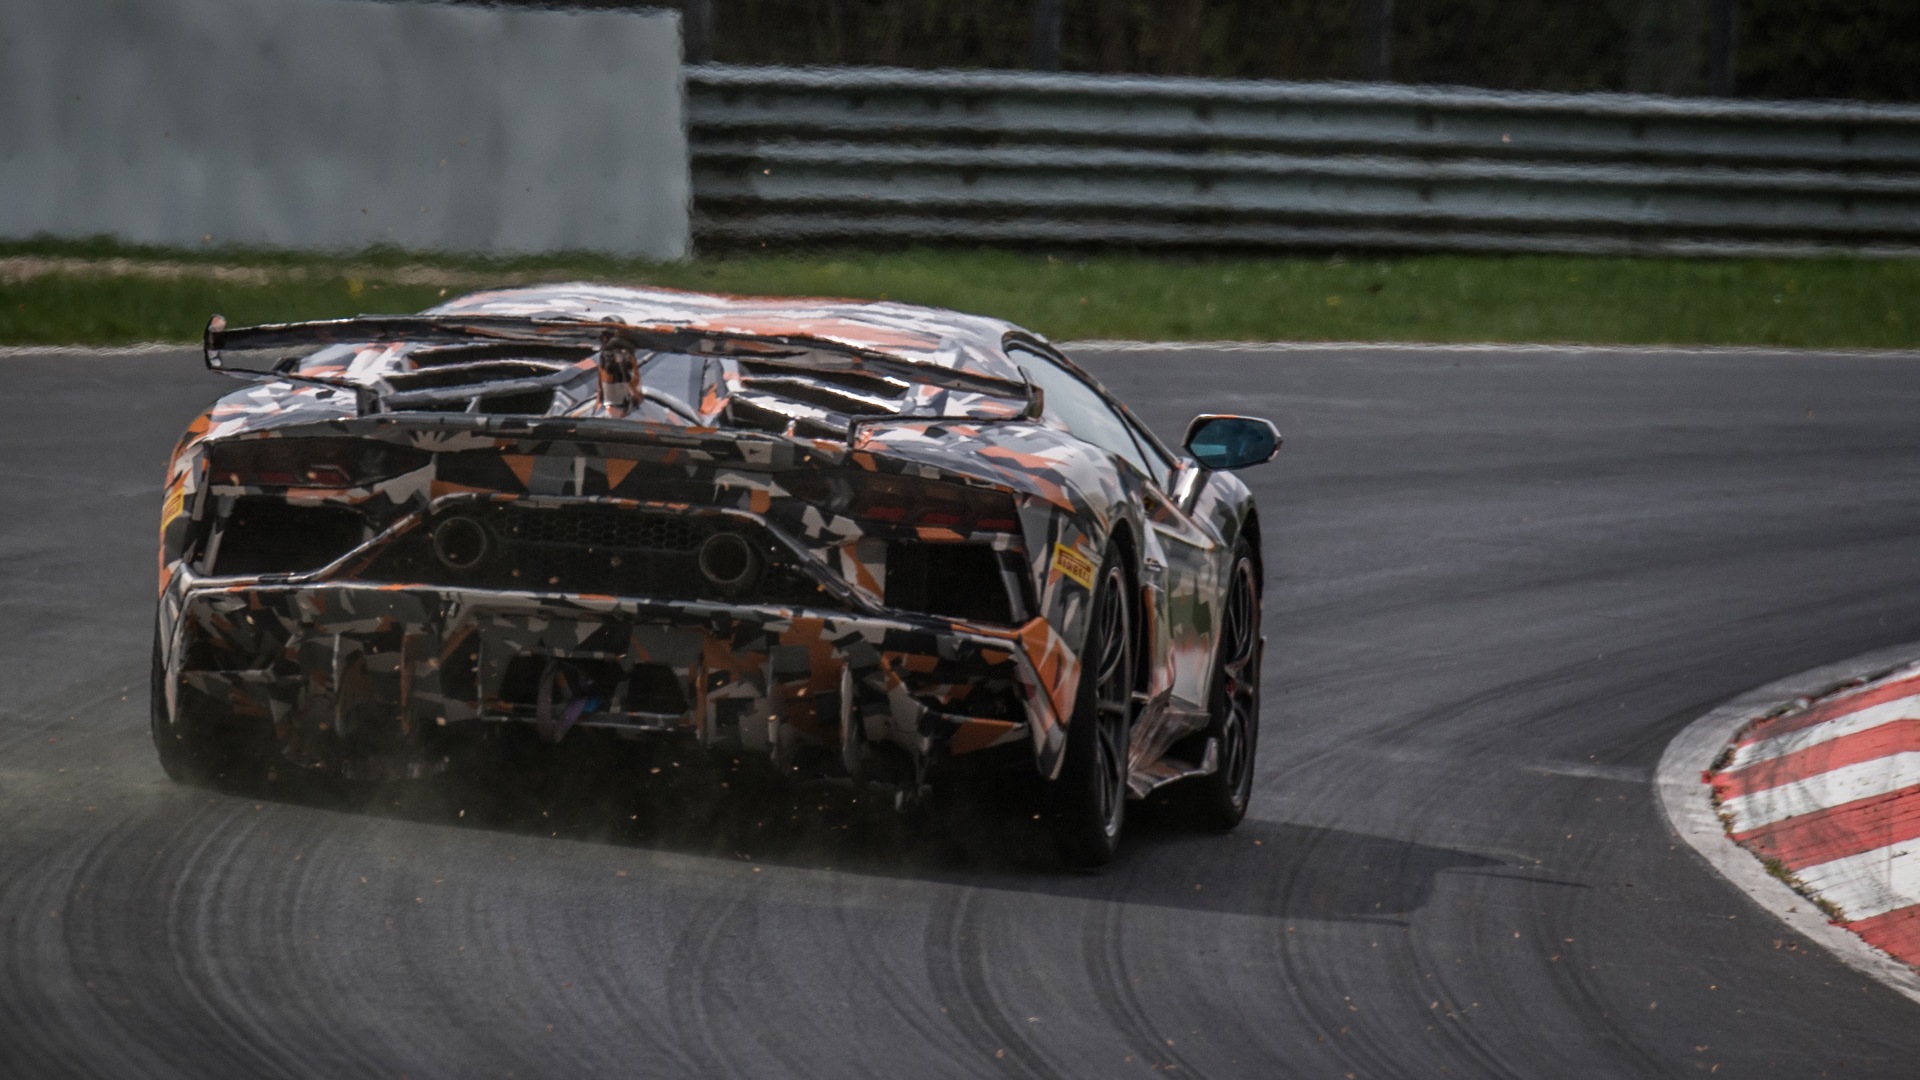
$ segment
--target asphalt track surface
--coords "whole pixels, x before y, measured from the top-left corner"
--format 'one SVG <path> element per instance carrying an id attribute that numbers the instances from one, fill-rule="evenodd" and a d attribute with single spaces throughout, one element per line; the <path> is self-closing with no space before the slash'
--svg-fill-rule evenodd
<path id="1" fill-rule="evenodd" d="M 1913 1077 L 1920 1068 L 1920 1012 L 1755 909 L 1668 831 L 1649 781 L 1668 737 L 1723 698 L 1806 668 L 1920 636 L 1920 360 L 1878 357 L 1746 354 L 1394 352 L 1296 355 L 1085 353 L 1084 362 L 1166 434 L 1203 409 L 1270 414 L 1289 436 L 1279 461 L 1253 474 L 1269 536 L 1267 704 L 1252 817 L 1224 838 L 1139 821 L 1119 864 L 1097 877 L 1062 872 L 1022 822 L 976 809 L 928 822 L 850 804 L 836 789 L 709 798 L 711 778 L 588 747 L 491 784 L 207 791 L 167 783 L 147 741 L 145 700 L 161 461 L 183 423 L 222 385 L 182 355 L 0 362 L 0 1077 L 693 1076 Z"/>

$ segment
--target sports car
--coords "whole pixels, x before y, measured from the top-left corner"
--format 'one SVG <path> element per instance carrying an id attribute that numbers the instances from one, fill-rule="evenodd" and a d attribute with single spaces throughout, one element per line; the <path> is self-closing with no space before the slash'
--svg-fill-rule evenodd
<path id="1" fill-rule="evenodd" d="M 999 320 L 891 302 L 749 298 L 579 284 L 484 291 L 417 314 L 234 328 L 215 315 L 205 330 L 204 364 L 248 381 L 194 420 L 170 457 L 161 522 L 151 733 L 167 774 L 194 782 L 269 763 L 374 779 L 433 774 L 473 740 L 599 738 L 674 740 L 691 751 L 752 757 L 790 775 L 844 777 L 912 798 L 990 771 L 1029 772 L 1063 860 L 1094 867 L 1113 857 L 1129 802 L 1161 789 L 1205 826 L 1230 829 L 1247 811 L 1260 721 L 1262 528 L 1250 490 L 1231 470 L 1272 459 L 1281 438 L 1265 419 L 1203 414 L 1175 452 L 1044 338 Z"/>

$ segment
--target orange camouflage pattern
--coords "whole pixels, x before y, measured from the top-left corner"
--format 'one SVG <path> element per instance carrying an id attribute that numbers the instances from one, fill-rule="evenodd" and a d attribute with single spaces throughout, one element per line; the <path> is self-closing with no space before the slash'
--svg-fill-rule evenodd
<path id="1" fill-rule="evenodd" d="M 916 785 L 949 760 L 1005 749 L 1045 777 L 1056 774 L 1075 707 L 1091 600 L 1082 563 L 1124 558 L 1138 590 L 1146 658 L 1131 764 L 1144 777 L 1175 740 L 1202 727 L 1225 554 L 1253 511 L 1250 493 L 1229 473 L 1210 474 L 1179 507 L 1147 479 L 1039 409 L 1009 343 L 1072 367 L 1040 338 L 1001 321 L 893 303 L 741 298 L 588 284 L 478 292 L 417 316 L 209 332 L 210 358 L 258 345 L 273 364 L 191 423 L 170 457 L 161 527 L 157 648 L 169 721 L 191 708 L 272 725 L 280 753 L 292 763 L 360 775 L 419 775 L 444 766 L 452 743 L 490 725 L 538 722 L 543 734 L 573 726 L 769 755 L 779 766 L 857 772 L 883 746 Z M 723 595 L 588 545 L 552 566 L 536 560 L 465 578 L 428 558 L 451 517 L 536 531 L 556 515 L 591 525 L 619 514 L 658 530 L 729 530 L 751 539 L 765 562 L 759 594 Z M 989 552 L 1008 597 L 1002 619 L 945 617 L 888 606 L 888 553 L 901 544 L 971 545 Z M 227 573 L 220 552 L 266 504 L 335 514 L 360 532 L 320 566 Z M 1013 508 L 1006 519 L 883 521 L 847 509 L 847 486 Z M 549 692 L 560 669 L 569 688 L 567 723 L 556 726 Z"/>

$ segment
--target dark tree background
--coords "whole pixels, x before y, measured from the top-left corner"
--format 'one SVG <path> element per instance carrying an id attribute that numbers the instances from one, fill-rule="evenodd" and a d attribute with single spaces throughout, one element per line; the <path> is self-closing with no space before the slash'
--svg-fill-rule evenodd
<path id="1" fill-rule="evenodd" d="M 1731 4 L 1731 91 L 1744 97 L 1920 101 L 1920 0 L 670 0 L 571 0 L 572 7 L 674 6 L 687 14 L 690 51 L 721 62 L 753 64 L 845 64 L 940 68 L 1028 68 L 1050 56 L 1061 70 L 1284 79 L 1368 79 L 1382 73 L 1399 82 L 1568 91 L 1619 90 L 1682 94 L 1708 93 L 1715 6 Z M 1058 52 L 1036 51 L 1036 20 L 1057 11 Z M 494 0 L 515 3 L 553 3 L 549 0 Z"/>

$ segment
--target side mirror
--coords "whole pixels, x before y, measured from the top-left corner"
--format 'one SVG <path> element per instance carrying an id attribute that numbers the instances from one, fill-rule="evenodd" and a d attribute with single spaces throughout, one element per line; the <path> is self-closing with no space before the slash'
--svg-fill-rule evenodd
<path id="1" fill-rule="evenodd" d="M 1211 469 L 1237 469 L 1266 462 L 1273 458 L 1282 444 L 1282 437 L 1273 424 L 1266 419 L 1229 415 L 1202 414 L 1189 423 L 1184 443 L 1186 449 L 1202 464 Z"/>

